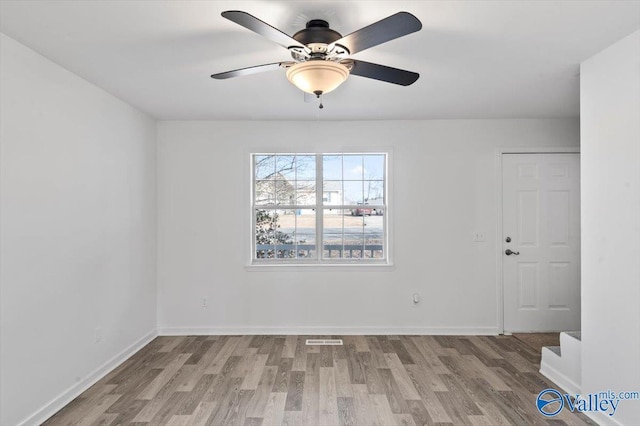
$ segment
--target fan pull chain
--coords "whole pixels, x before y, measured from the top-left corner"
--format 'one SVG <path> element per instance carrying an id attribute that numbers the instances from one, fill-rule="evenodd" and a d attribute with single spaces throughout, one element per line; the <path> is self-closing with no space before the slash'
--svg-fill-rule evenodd
<path id="1" fill-rule="evenodd" d="M 323 109 L 324 107 L 322 103 L 322 98 L 323 92 L 318 90 L 313 92 L 316 96 L 319 101 L 319 109 Z"/>

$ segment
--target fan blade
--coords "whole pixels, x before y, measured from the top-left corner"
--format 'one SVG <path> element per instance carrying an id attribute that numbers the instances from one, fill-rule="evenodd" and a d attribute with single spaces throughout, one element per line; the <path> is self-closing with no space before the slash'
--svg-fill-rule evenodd
<path id="1" fill-rule="evenodd" d="M 286 48 L 295 47 L 305 50 L 305 46 L 286 34 L 272 26 L 245 12 L 241 11 L 224 11 L 221 15 L 226 18 L 256 33 L 261 35 L 274 42 Z"/>
<path id="2" fill-rule="evenodd" d="M 226 79 L 234 77 L 244 76 L 267 71 L 273 71 L 280 68 L 282 63 L 278 62 L 276 63 L 266 64 L 249 67 L 215 74 L 211 74 L 211 78 L 218 79 Z"/>
<path id="3" fill-rule="evenodd" d="M 353 64 L 350 74 L 383 81 L 404 86 L 412 85 L 419 78 L 419 74 L 414 72 L 404 70 L 358 60 L 351 60 Z"/>
<path id="4" fill-rule="evenodd" d="M 421 23 L 413 14 L 406 12 L 399 12 L 395 14 L 345 36 L 332 44 L 346 47 L 351 55 L 369 48 L 418 31 L 423 27 Z"/>

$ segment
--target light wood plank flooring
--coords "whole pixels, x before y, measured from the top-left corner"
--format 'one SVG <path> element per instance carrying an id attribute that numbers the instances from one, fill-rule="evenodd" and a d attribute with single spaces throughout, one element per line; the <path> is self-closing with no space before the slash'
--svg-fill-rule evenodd
<path id="1" fill-rule="evenodd" d="M 560 341 L 559 332 L 548 332 L 546 333 L 514 333 L 512 336 L 521 341 L 539 353 L 541 352 L 543 346 L 560 346 Z"/>
<path id="2" fill-rule="evenodd" d="M 157 338 L 48 420 L 46 425 L 143 425 L 407 425 L 440 424 L 468 425 L 537 424 L 592 424 L 586 417 L 563 410 L 560 415 L 550 419 L 543 417 L 535 407 L 536 396 L 541 390 L 555 386 L 538 374 L 540 354 L 513 337 L 409 336 L 185 336 Z M 305 338 L 342 338 L 345 346 L 305 346 Z"/>

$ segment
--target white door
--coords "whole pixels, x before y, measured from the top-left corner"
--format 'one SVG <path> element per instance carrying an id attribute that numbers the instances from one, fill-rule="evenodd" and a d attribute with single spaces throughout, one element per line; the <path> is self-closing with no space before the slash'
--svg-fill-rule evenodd
<path id="1" fill-rule="evenodd" d="M 502 154 L 503 178 L 503 221 L 502 250 L 504 309 L 504 328 L 506 332 L 568 331 L 580 329 L 580 229 L 579 154 Z"/>

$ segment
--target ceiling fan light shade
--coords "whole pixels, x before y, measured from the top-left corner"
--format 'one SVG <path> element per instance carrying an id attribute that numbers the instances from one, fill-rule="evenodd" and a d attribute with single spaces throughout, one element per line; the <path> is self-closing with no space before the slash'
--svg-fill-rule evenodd
<path id="1" fill-rule="evenodd" d="M 321 60 L 312 60 L 310 61 L 298 63 L 288 68 L 286 74 L 288 80 L 301 90 L 307 93 L 314 94 L 320 93 L 325 94 L 334 90 L 348 78 L 349 74 L 349 69 L 345 66 L 337 62 Z"/>

